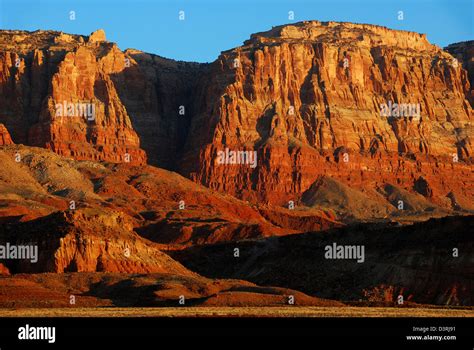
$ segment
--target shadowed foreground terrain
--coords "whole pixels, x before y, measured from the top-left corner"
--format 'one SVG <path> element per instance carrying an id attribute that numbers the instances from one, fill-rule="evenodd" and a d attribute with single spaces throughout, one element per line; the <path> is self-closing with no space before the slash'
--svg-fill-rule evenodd
<path id="1" fill-rule="evenodd" d="M 403 294 L 404 300 L 422 304 L 461 305 L 468 306 L 473 305 L 474 275 L 474 243 L 472 237 L 474 230 L 474 216 L 434 219 L 410 225 L 389 227 L 385 224 L 357 224 L 321 232 L 316 232 L 280 237 L 274 237 L 250 242 L 226 243 L 210 246 L 198 246 L 172 252 L 173 257 L 192 270 L 209 277 L 245 279 L 261 285 L 283 285 L 319 297 L 347 301 L 362 301 L 383 302 L 396 304 L 397 297 Z M 334 260 L 325 258 L 325 248 L 335 243 L 343 245 L 365 244 L 365 259 L 363 263 L 346 259 Z M 241 255 L 237 260 L 232 254 L 234 247 L 239 247 Z M 463 252 L 457 257 L 453 256 L 454 247 Z"/>

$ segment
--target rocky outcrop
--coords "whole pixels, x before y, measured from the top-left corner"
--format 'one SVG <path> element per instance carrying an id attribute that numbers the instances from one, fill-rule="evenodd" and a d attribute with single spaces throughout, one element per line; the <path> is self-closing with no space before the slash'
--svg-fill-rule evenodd
<path id="1" fill-rule="evenodd" d="M 455 43 L 449 45 L 443 49 L 453 55 L 453 63 L 456 65 L 460 64 L 468 72 L 470 83 L 470 89 L 466 91 L 469 98 L 471 102 L 472 107 L 474 104 L 474 40 L 470 41 Z"/>
<path id="2" fill-rule="evenodd" d="M 13 144 L 13 142 L 9 133 L 5 126 L 2 124 L 0 124 L 0 146 Z"/>
<path id="3" fill-rule="evenodd" d="M 2 244 L 27 245 L 34 244 L 38 245 L 38 252 L 37 261 L 23 260 L 8 260 L 4 262 L 12 272 L 91 272 L 100 271 L 130 273 L 147 273 L 154 272 L 192 275 L 192 273 L 174 261 L 167 255 L 161 252 L 157 246 L 141 238 L 133 232 L 133 224 L 127 217 L 118 212 L 88 209 L 55 213 L 48 216 L 20 224 L 2 226 L 1 239 Z"/>
<path id="4" fill-rule="evenodd" d="M 18 31 L 3 31 L 0 36 L 0 102 L 2 106 L 0 113 L 0 121 L 6 125 L 16 143 L 45 147 L 58 153 L 78 159 L 101 160 L 115 162 L 127 162 L 131 164 L 145 164 L 146 154 L 139 146 L 139 138 L 133 128 L 125 107 L 121 102 L 110 76 L 121 72 L 126 67 L 125 55 L 114 44 L 106 43 L 104 31 L 97 31 L 84 41 L 84 37 L 64 34 L 59 32 L 39 31 L 31 33 Z"/>
<path id="5" fill-rule="evenodd" d="M 98 43 L 106 41 L 106 35 L 104 30 L 102 29 L 100 29 L 92 33 L 91 34 L 88 39 L 88 43 Z"/>
<path id="6" fill-rule="evenodd" d="M 244 198 L 283 204 L 307 191 L 319 176 L 328 175 L 356 188 L 374 188 L 385 182 L 397 181 L 400 186 L 412 190 L 415 182 L 422 174 L 432 189 L 434 202 L 447 207 L 451 205 L 445 200 L 446 193 L 453 191 L 465 196 L 472 196 L 469 171 L 472 160 L 472 109 L 464 94 L 469 85 L 468 73 L 460 66 L 452 65 L 452 56 L 428 42 L 425 36 L 415 33 L 390 30 L 383 27 L 345 23 L 311 21 L 277 27 L 267 32 L 254 34 L 243 46 L 224 52 L 212 66 L 208 81 L 202 87 L 201 109 L 191 122 L 185 158 L 181 168 L 184 173 L 209 187 Z M 257 150 L 258 165 L 254 168 L 243 165 L 216 165 L 217 153 L 225 149 Z M 384 115 L 382 105 L 411 104 L 420 108 L 420 114 L 408 116 Z"/>

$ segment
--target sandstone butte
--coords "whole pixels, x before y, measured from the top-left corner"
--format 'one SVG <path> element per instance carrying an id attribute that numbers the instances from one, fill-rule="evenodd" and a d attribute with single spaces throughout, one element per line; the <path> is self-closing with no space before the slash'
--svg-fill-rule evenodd
<path id="1" fill-rule="evenodd" d="M 472 42 L 457 44 L 448 48 L 459 60 L 443 49 L 429 43 L 425 35 L 366 24 L 309 21 L 275 27 L 266 32 L 254 34 L 242 46 L 224 52 L 211 64 L 179 62 L 134 50 L 121 51 L 116 44 L 107 42 L 103 31 L 96 31 L 90 37 L 50 31 L 1 31 L 0 36 L 0 123 L 4 124 L 15 143 L 44 147 L 60 154 L 80 160 L 123 162 L 128 153 L 131 165 L 150 164 L 175 171 L 208 187 L 254 203 L 287 206 L 289 201 L 308 206 L 321 205 L 314 197 L 325 187 L 346 190 L 346 185 L 378 201 L 382 195 L 394 206 L 404 193 L 420 195 L 435 206 L 450 209 L 471 207 L 474 188 L 472 174 L 472 90 L 467 69 L 472 72 Z M 255 168 L 243 165 L 222 166 L 216 163 L 217 153 L 225 149 L 257 151 L 258 162 Z M 86 101 L 95 105 L 96 117 L 92 122 L 80 117 L 57 116 L 55 106 L 65 101 L 73 103 Z M 380 105 L 388 103 L 420 104 L 420 118 L 381 116 Z"/>

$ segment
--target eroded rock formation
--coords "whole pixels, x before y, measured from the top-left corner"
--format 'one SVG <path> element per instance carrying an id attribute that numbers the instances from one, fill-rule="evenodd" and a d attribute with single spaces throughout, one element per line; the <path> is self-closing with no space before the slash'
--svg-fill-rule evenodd
<path id="1" fill-rule="evenodd" d="M 210 187 L 248 199 L 256 199 L 282 205 L 304 193 L 322 175 L 333 177 L 352 187 L 378 190 L 385 183 L 394 183 L 410 191 L 422 175 L 431 188 L 430 197 L 438 206 L 451 207 L 446 195 L 452 190 L 456 195 L 472 198 L 472 108 L 466 97 L 470 87 L 467 72 L 453 62 L 453 57 L 428 41 L 424 35 L 369 25 L 315 21 L 276 27 L 267 32 L 254 34 L 243 46 L 224 52 L 211 66 L 208 81 L 202 84 L 198 105 L 202 109 L 192 118 L 182 170 L 185 174 Z M 216 165 L 217 153 L 225 148 L 240 150 L 257 150 L 259 163 L 255 168 L 239 165 Z M 416 105 L 421 111 L 408 116 L 384 115 L 382 107 L 394 104 Z"/>
<path id="2" fill-rule="evenodd" d="M 146 162 L 146 154 L 139 146 L 139 138 L 132 126 L 129 116 L 119 97 L 110 76 L 120 73 L 126 66 L 125 56 L 114 44 L 106 42 L 104 31 L 97 31 L 88 38 L 80 36 L 48 31 L 38 31 L 31 33 L 19 31 L 3 31 L 0 37 L 0 86 L 0 119 L 11 133 L 14 142 L 49 148 L 57 153 L 78 159 L 101 160 L 116 162 L 128 162 L 132 164 L 142 164 Z"/>
<path id="3" fill-rule="evenodd" d="M 328 176 L 356 189 L 383 196 L 386 183 L 416 193 L 421 175 L 426 183 L 426 197 L 437 206 L 450 210 L 454 209 L 450 194 L 461 204 L 474 196 L 471 174 L 472 160 L 472 91 L 468 75 L 470 57 L 468 44 L 450 46 L 448 51 L 461 57 L 461 64 L 450 54 L 429 43 L 424 35 L 361 24 L 311 21 L 276 27 L 269 31 L 255 34 L 240 47 L 224 52 L 210 65 L 175 61 L 134 50 L 120 51 L 116 45 L 106 41 L 105 33 L 100 30 L 88 37 L 47 31 L 28 32 L 3 31 L 0 37 L 0 102 L 2 106 L 0 121 L 5 124 L 14 142 L 50 148 L 60 154 L 84 159 L 141 164 L 148 158 L 151 164 L 180 172 L 186 176 L 209 187 L 249 201 L 281 206 L 293 201 L 300 206 L 303 194 L 318 183 L 322 176 Z M 226 150 L 257 153 L 256 164 L 218 164 L 218 153 Z M 58 115 L 58 109 L 68 112 L 68 103 L 88 103 L 94 106 L 94 119 Z"/>

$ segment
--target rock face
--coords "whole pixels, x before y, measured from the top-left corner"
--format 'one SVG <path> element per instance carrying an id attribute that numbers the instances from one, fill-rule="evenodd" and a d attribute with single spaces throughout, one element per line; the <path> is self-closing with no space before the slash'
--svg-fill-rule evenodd
<path id="1" fill-rule="evenodd" d="M 2 124 L 0 124 L 0 146 L 13 144 L 13 142 L 9 133 L 5 126 Z"/>
<path id="2" fill-rule="evenodd" d="M 88 42 L 91 43 L 98 43 L 106 41 L 106 35 L 104 30 L 102 29 L 100 29 L 92 33 L 91 34 L 89 37 Z"/>
<path id="3" fill-rule="evenodd" d="M 192 116 L 195 114 L 193 101 L 198 90 L 198 84 L 207 70 L 209 65 L 187 62 L 180 62 L 145 53 L 137 50 L 128 49 L 125 53 L 131 64 L 120 74 L 113 75 L 112 77 L 122 102 L 126 107 L 131 119 L 133 127 L 139 135 L 141 147 L 146 151 L 149 163 L 156 166 L 169 169 L 176 169 L 182 160 L 178 157 L 187 139 Z"/>
<path id="4" fill-rule="evenodd" d="M 17 31 L 2 31 L 0 38 L 0 101 L 1 107 L 0 118 L 12 135 L 13 141 L 29 145 L 46 147 L 60 154 L 80 159 L 101 160 L 116 162 L 128 162 L 132 164 L 142 164 L 146 162 L 146 154 L 139 146 L 139 138 L 133 128 L 125 107 L 120 100 L 111 78 L 115 74 L 119 74 L 125 67 L 126 62 L 124 54 L 113 44 L 105 42 L 105 33 L 98 31 L 94 33 L 85 41 L 83 37 L 55 32 L 36 31 L 32 33 Z"/>
<path id="5" fill-rule="evenodd" d="M 467 71 L 469 75 L 470 85 L 470 89 L 469 96 L 472 106 L 474 103 L 474 40 L 470 41 L 462 42 L 451 44 L 445 48 L 445 52 L 446 51 L 452 54 L 457 61 L 454 61 L 455 65 L 457 63 L 461 64 Z"/>
<path id="6" fill-rule="evenodd" d="M 277 27 L 267 32 L 254 34 L 243 46 L 224 52 L 212 65 L 206 82 L 202 83 L 196 103 L 198 110 L 191 123 L 181 169 L 184 174 L 212 188 L 251 200 L 255 199 L 281 205 L 297 199 L 323 175 L 335 178 L 352 187 L 379 190 L 383 183 L 394 183 L 410 191 L 422 175 L 431 188 L 431 199 L 440 206 L 450 207 L 446 195 L 451 191 L 470 198 L 474 195 L 470 172 L 472 165 L 473 110 L 467 99 L 470 88 L 467 72 L 453 62 L 453 56 L 428 42 L 424 35 L 369 25 L 312 21 Z M 257 151 L 258 166 L 217 164 L 218 152 L 225 149 Z M 412 112 L 399 116 L 393 109 L 394 104 L 413 106 Z"/>
<path id="7" fill-rule="evenodd" d="M 396 196 L 385 192 L 387 185 L 422 196 L 444 210 L 465 210 L 474 195 L 472 172 L 472 91 L 467 70 L 472 59 L 469 43 L 451 46 L 448 51 L 462 55 L 462 66 L 448 53 L 429 43 L 424 35 L 361 24 L 311 21 L 276 27 L 269 31 L 255 34 L 240 47 L 223 52 L 213 64 L 178 62 L 135 50 L 120 51 L 115 44 L 107 42 L 103 30 L 92 33 L 89 37 L 46 31 L 33 32 L 5 31 L 0 32 L 0 122 L 5 124 L 15 143 L 46 147 L 62 155 L 81 159 L 142 164 L 148 159 L 150 164 L 175 171 L 208 187 L 254 203 L 287 207 L 290 201 L 299 206 L 313 206 L 314 201 L 304 202 L 324 179 L 331 178 L 345 186 L 361 192 L 375 204 L 384 196 L 392 207 L 378 211 L 383 216 L 397 207 Z M 239 159 L 226 156 L 235 151 Z M 83 110 L 87 116 L 77 116 Z"/>
<path id="8" fill-rule="evenodd" d="M 72 212 L 60 212 L 18 225 L 6 225 L 2 228 L 1 235 L 2 244 L 8 243 L 19 245 L 38 244 L 38 261 L 33 263 L 27 260 L 7 260 L 7 265 L 12 272 L 91 272 L 100 271 L 130 273 L 140 272 L 145 273 L 155 272 L 185 275 L 193 274 L 159 250 L 157 246 L 133 233 L 133 224 L 121 213 L 110 211 L 90 210 L 85 209 Z"/>

